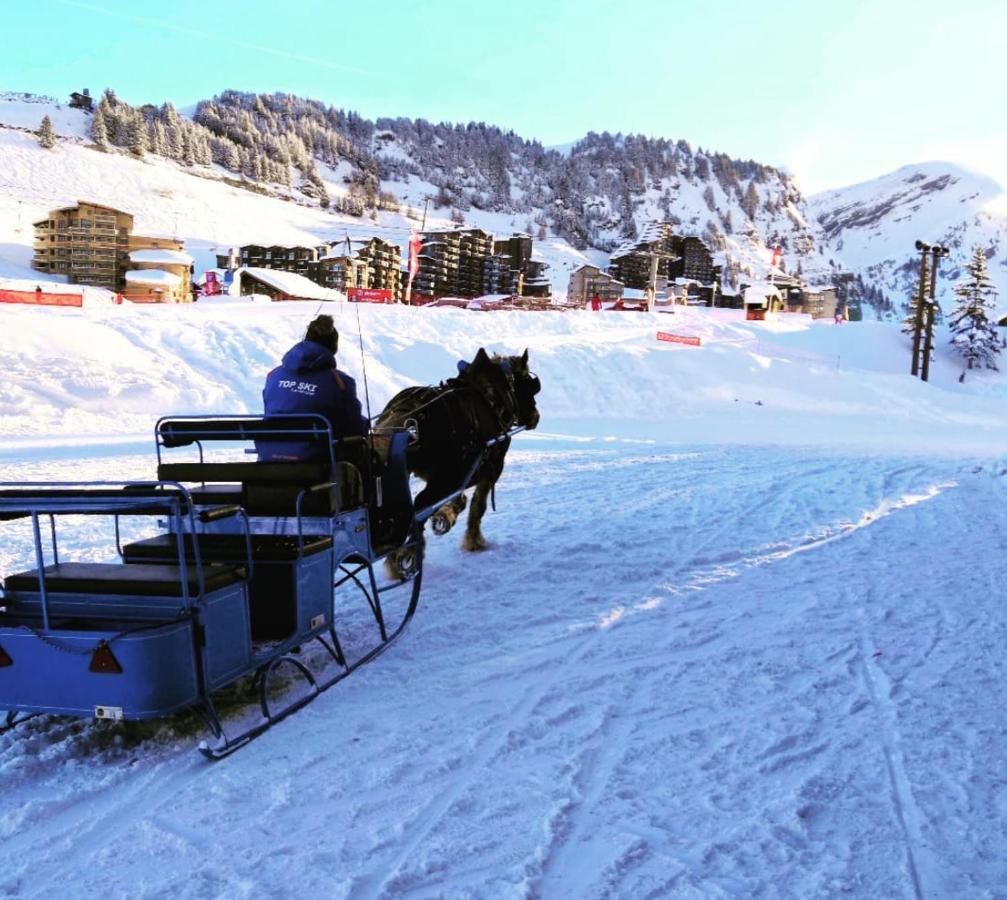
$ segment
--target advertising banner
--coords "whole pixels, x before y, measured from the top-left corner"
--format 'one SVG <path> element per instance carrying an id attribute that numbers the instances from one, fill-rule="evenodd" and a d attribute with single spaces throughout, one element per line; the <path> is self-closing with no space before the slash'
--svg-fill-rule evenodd
<path id="1" fill-rule="evenodd" d="M 394 302 L 391 289 L 379 289 L 349 288 L 347 291 L 347 297 L 349 301 L 354 302 L 378 303 L 389 304 Z"/>
<path id="2" fill-rule="evenodd" d="M 688 336 L 678 335 L 661 331 L 657 331 L 657 341 L 682 344 L 690 346 L 701 346 L 701 339 L 697 336 Z"/>

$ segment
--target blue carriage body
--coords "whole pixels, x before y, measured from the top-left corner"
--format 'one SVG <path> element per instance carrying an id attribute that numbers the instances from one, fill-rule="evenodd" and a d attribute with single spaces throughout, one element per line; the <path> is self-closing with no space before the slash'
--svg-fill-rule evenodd
<path id="1" fill-rule="evenodd" d="M 417 607 L 422 571 L 422 523 L 434 509 L 414 511 L 404 459 L 410 434 L 399 428 L 356 444 L 356 466 L 339 458 L 325 419 L 301 415 L 167 418 L 156 424 L 157 480 L 144 483 L 0 484 L 0 520 L 29 519 L 31 524 L 36 566 L 0 580 L 0 710 L 7 711 L 7 728 L 36 713 L 132 720 L 154 719 L 194 707 L 203 713 L 217 743 L 200 747 L 212 759 L 232 752 L 382 652 L 403 630 Z M 60 559 L 56 524 L 65 514 L 112 517 L 118 563 L 69 562 Z M 336 632 L 335 588 L 347 585 L 362 591 L 378 632 L 373 645 L 354 660 L 346 657 Z M 228 738 L 215 709 L 212 695 L 249 674 L 259 683 L 261 719 L 249 729 Z M 293 438 L 318 447 L 315 461 L 262 462 L 243 459 L 266 441 Z M 290 669 L 309 686 L 296 700 L 273 710 L 266 692 L 271 677 L 281 666 Z M 121 544 L 120 521 L 135 516 L 153 517 L 163 530 L 156 536 Z M 403 580 L 379 585 L 374 564 L 390 553 L 412 555 Z M 410 585 L 404 613 L 395 625 L 386 624 L 381 595 L 404 584 Z M 306 641 L 319 644 L 329 669 L 318 673 L 299 653 Z M 48 524 L 50 541 L 43 542 L 43 523 Z"/>

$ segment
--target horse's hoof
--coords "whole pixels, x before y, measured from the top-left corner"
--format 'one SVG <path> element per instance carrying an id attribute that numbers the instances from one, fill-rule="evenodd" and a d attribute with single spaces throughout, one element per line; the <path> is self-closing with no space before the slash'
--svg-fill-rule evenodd
<path id="1" fill-rule="evenodd" d="M 488 545 L 482 537 L 470 537 L 467 534 L 462 543 L 462 548 L 467 551 L 472 552 L 478 552 L 486 550 Z"/>
<path id="2" fill-rule="evenodd" d="M 454 518 L 442 513 L 436 513 L 431 519 L 432 530 L 438 535 L 444 535 L 450 531 L 454 524 Z"/>

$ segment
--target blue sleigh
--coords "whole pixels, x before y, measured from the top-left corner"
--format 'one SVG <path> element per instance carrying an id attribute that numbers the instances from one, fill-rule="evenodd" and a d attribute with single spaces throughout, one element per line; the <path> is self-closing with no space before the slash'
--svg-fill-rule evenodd
<path id="1" fill-rule="evenodd" d="M 144 483 L 0 484 L 0 521 L 25 520 L 30 527 L 35 567 L 5 576 L 0 601 L 0 710 L 6 710 L 5 730 L 39 714 L 127 720 L 157 719 L 191 707 L 201 711 L 213 738 L 198 745 L 203 755 L 216 760 L 238 749 L 383 652 L 401 634 L 417 609 L 423 570 L 422 527 L 427 518 L 466 487 L 482 457 L 455 491 L 427 509 L 414 510 L 405 460 L 409 431 L 393 430 L 336 445 L 324 418 L 304 415 L 166 418 L 156 423 L 157 480 Z M 59 546 L 60 522 L 69 515 L 111 519 L 117 562 L 82 562 L 66 559 Z M 252 721 L 228 730 L 213 700 L 225 687 L 247 684 L 257 699 Z M 317 462 L 251 462 L 246 454 L 269 440 L 308 443 Z M 156 534 L 126 543 L 122 538 L 125 524 L 147 523 Z M 377 564 L 394 552 L 400 578 L 380 580 Z M 356 627 L 351 643 L 340 639 L 348 624 Z M 384 602 L 392 590 L 400 591 L 397 604 Z M 393 623 L 387 620 L 386 607 L 396 609 Z M 355 466 L 336 457 L 353 456 Z M 520 429 L 491 440 L 488 447 Z"/>

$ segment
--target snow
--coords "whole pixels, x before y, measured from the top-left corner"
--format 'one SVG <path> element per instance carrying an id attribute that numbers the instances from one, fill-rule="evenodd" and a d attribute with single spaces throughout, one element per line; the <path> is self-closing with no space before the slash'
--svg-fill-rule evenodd
<path id="1" fill-rule="evenodd" d="M 0 736 L 0 895 L 30 896 L 621 897 L 997 897 L 1007 882 L 1007 788 L 1003 778 L 1005 621 L 1001 536 L 1007 529 L 1007 389 L 999 372 L 962 372 L 940 326 L 930 384 L 909 377 L 907 341 L 892 324 L 823 322 L 792 314 L 750 323 L 741 311 L 681 308 L 662 313 L 473 311 L 330 303 L 341 336 L 339 364 L 355 377 L 372 415 L 402 386 L 438 382 L 478 348 L 528 355 L 542 381 L 540 430 L 515 439 L 485 530 L 491 546 L 485 554 L 463 554 L 456 535 L 430 539 L 419 614 L 401 640 L 378 660 L 223 763 L 209 766 L 193 749 L 202 727 L 193 715 L 131 727 L 41 718 Z M 3 481 L 153 477 L 151 428 L 161 414 L 258 411 L 264 377 L 312 319 L 316 304 L 275 304 L 225 296 L 187 304 L 74 309 L 1 307 L 0 463 Z M 51 153 L 16 128 L 36 128 L 44 106 L 0 96 L 0 224 L 0 272 L 4 286 L 40 283 L 29 267 L 33 219 L 83 196 L 136 213 L 138 233 L 178 233 L 204 269 L 213 267 L 213 249 L 261 240 L 293 244 L 377 233 L 405 242 L 410 222 L 384 213 L 377 225 L 258 195 L 162 161 L 95 152 L 79 145 L 84 118 Z M 606 258 L 552 239 L 536 245 L 564 290 L 570 268 Z M 17 523 L 0 523 L 0 574 L 27 567 L 32 537 Z M 113 536 L 72 527 L 65 553 L 98 559 Z M 501 233 L 524 227 L 510 215 L 473 213 L 470 223 Z M 701 338 L 700 348 L 657 342 L 657 330 Z M 694 185 L 683 184 L 684 204 L 702 205 Z"/>
<path id="2" fill-rule="evenodd" d="M 0 121 L 8 126 L 37 132 L 44 116 L 49 115 L 55 133 L 60 136 L 82 140 L 87 137 L 90 124 L 90 116 L 82 110 L 70 107 L 51 98 L 8 92 L 0 92 Z"/>
<path id="3" fill-rule="evenodd" d="M 781 296 L 780 288 L 769 282 L 754 282 L 745 288 L 744 295 L 744 300 L 747 305 L 765 305 L 767 300 L 771 298 L 779 299 Z"/>
<path id="4" fill-rule="evenodd" d="M 917 278 L 919 254 L 914 248 L 916 239 L 951 249 L 951 257 L 940 264 L 936 294 L 946 313 L 954 306 L 953 289 L 957 274 L 969 259 L 975 246 L 982 246 L 990 255 L 990 276 L 998 290 L 1001 314 L 1007 310 L 1007 212 L 1005 188 L 993 179 L 948 163 L 934 162 L 903 167 L 892 173 L 864 183 L 810 197 L 810 212 L 832 231 L 831 248 L 841 256 L 848 269 L 863 273 L 866 281 L 885 290 L 897 305 L 909 300 Z"/>
<path id="5" fill-rule="evenodd" d="M 430 540 L 420 612 L 391 651 L 227 761 L 208 765 L 193 750 L 201 726 L 194 715 L 131 728 L 41 718 L 0 737 L 0 892 L 49 896 L 74 872 L 74 894 L 133 895 L 486 896 L 993 896 L 1006 879 L 1007 798 L 1002 773 L 1006 621 L 997 563 L 1007 512 L 1003 377 L 979 372 L 958 385 L 956 364 L 941 351 L 929 386 L 905 374 L 905 342 L 893 325 L 819 323 L 802 316 L 747 323 L 736 310 L 681 309 L 672 314 L 474 312 L 332 304 L 341 339 L 340 364 L 362 383 L 357 322 L 362 331 L 373 412 L 401 385 L 440 380 L 479 346 L 528 354 L 542 381 L 540 431 L 517 438 L 485 528 L 492 547 L 482 555 L 463 554 L 455 536 Z M 0 332 L 19 347 L 2 394 L 0 452 L 5 480 L 152 476 L 152 418 L 170 412 L 256 410 L 264 375 L 312 317 L 298 304 L 217 305 L 72 310 L 0 309 Z M 0 572 L 24 565 L 31 533 L 7 522 L 0 545 Z M 678 348 L 655 341 L 655 327 L 702 336 L 701 348 Z M 81 530 L 69 543 L 85 556 L 98 553 L 105 536 Z"/>
<path id="6" fill-rule="evenodd" d="M 149 270 L 130 270 L 125 273 L 125 281 L 135 283 L 157 285 L 174 287 L 180 284 L 181 279 L 178 275 L 159 269 L 151 269 Z"/>
<path id="7" fill-rule="evenodd" d="M 191 266 L 194 261 L 191 255 L 184 252 L 155 248 L 131 251 L 129 255 L 131 262 L 140 263 L 169 264 Z"/>

